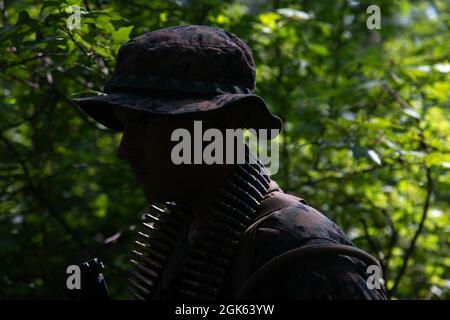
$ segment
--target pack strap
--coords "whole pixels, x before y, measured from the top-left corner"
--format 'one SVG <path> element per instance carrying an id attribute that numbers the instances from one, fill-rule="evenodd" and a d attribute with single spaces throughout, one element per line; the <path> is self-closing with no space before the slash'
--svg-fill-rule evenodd
<path id="1" fill-rule="evenodd" d="M 236 296 L 236 299 L 245 299 L 257 285 L 263 283 L 265 279 L 275 272 L 281 267 L 292 263 L 301 261 L 301 259 L 309 258 L 329 256 L 332 255 L 341 255 L 350 256 L 361 260 L 368 265 L 376 265 L 382 270 L 381 266 L 378 260 L 366 252 L 355 247 L 339 244 L 328 245 L 314 245 L 297 248 L 287 251 L 282 254 L 275 257 L 270 260 L 261 267 L 246 280 Z"/>

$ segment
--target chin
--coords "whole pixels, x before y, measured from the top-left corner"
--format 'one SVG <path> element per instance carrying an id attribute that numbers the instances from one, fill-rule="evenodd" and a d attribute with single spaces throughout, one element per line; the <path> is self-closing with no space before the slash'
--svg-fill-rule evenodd
<path id="1" fill-rule="evenodd" d="M 147 201 L 147 202 L 152 203 L 163 202 L 164 200 L 160 197 L 153 193 L 149 194 L 151 193 L 145 193 L 145 197 Z"/>
<path id="2" fill-rule="evenodd" d="M 174 201 L 174 198 L 176 198 L 172 195 L 164 194 L 157 192 L 151 191 L 147 191 L 149 192 L 144 192 L 146 200 L 150 203 L 154 203 L 170 201 Z"/>

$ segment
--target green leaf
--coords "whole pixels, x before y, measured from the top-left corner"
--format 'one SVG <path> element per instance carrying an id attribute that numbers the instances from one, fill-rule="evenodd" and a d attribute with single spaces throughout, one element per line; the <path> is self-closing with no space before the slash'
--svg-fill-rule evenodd
<path id="1" fill-rule="evenodd" d="M 304 21 L 309 20 L 312 18 L 312 15 L 307 13 L 303 11 L 293 9 L 289 8 L 282 8 L 277 10 L 277 12 L 281 15 L 300 21 Z"/>
<path id="2" fill-rule="evenodd" d="M 321 56 L 327 56 L 329 55 L 329 51 L 328 48 L 322 45 L 313 43 L 309 43 L 311 44 L 308 44 L 308 48 L 313 52 Z"/>
<path id="3" fill-rule="evenodd" d="M 409 108 L 404 108 L 403 110 L 403 114 L 404 113 L 413 118 L 418 119 L 420 120 L 421 118 L 420 114 L 419 114 L 415 111 Z"/>
<path id="4" fill-rule="evenodd" d="M 368 157 L 377 164 L 380 165 L 382 164 L 381 160 L 377 153 L 373 150 L 368 150 L 367 153 Z"/>
<path id="5" fill-rule="evenodd" d="M 112 37 L 115 42 L 120 44 L 127 41 L 134 26 L 129 26 L 125 27 L 122 27 L 112 34 Z"/>

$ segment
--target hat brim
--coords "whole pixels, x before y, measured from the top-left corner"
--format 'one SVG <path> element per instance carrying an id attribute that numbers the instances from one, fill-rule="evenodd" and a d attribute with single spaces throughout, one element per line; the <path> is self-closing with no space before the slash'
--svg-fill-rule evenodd
<path id="1" fill-rule="evenodd" d="M 178 115 L 210 111 L 239 104 L 242 105 L 238 108 L 245 113 L 245 127 L 248 129 L 275 129 L 280 131 L 282 127 L 282 123 L 281 119 L 270 112 L 266 104 L 262 98 L 253 94 L 222 94 L 211 96 L 186 97 L 166 96 L 161 95 L 157 96 L 140 95 L 125 93 L 113 93 L 107 95 L 83 98 L 71 99 L 76 103 L 91 117 L 100 124 L 111 129 L 119 131 L 123 131 L 123 127 L 119 120 L 115 117 L 113 110 L 114 106 L 127 108 L 162 115 Z M 270 139 L 277 135 L 270 134 Z"/>

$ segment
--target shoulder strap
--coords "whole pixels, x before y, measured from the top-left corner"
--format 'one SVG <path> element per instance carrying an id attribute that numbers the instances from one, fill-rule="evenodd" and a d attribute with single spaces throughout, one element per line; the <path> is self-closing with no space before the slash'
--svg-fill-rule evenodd
<path id="1" fill-rule="evenodd" d="M 271 259 L 261 267 L 246 280 L 236 297 L 238 299 L 244 299 L 251 292 L 253 287 L 258 284 L 278 268 L 287 263 L 293 262 L 294 259 L 301 259 L 320 256 L 339 255 L 344 255 L 356 258 L 362 261 L 367 265 L 377 265 L 382 270 L 380 263 L 376 258 L 364 251 L 353 246 L 340 244 L 330 244 L 328 245 L 315 245 L 305 246 L 289 250 Z M 284 193 L 277 193 L 277 195 L 266 199 L 260 204 L 259 214 L 251 220 L 254 222 L 249 225 L 244 233 L 254 228 L 258 224 L 268 218 L 270 214 L 285 207 L 292 206 L 299 203 L 307 204 L 306 200 Z"/>
<path id="2" fill-rule="evenodd" d="M 277 271 L 277 269 L 284 265 L 289 265 L 295 259 L 300 262 L 302 259 L 320 256 L 339 255 L 344 255 L 353 257 L 363 261 L 367 265 L 376 265 L 382 270 L 378 260 L 366 252 L 355 247 L 345 245 L 332 244 L 328 245 L 319 245 L 299 247 L 285 252 L 273 258 L 266 263 L 248 278 L 242 286 L 235 299 L 246 299 L 247 297 L 257 285 L 263 283 L 264 279 Z"/>

